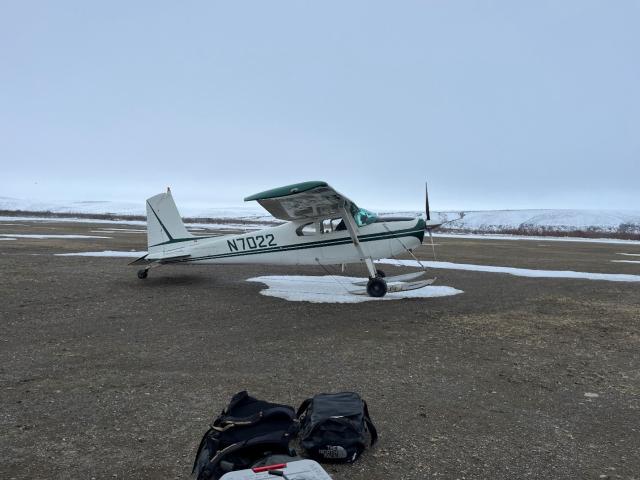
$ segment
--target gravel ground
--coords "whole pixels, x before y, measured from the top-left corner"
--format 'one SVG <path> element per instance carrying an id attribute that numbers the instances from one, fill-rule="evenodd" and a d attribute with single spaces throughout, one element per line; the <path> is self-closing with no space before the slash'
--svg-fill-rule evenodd
<path id="1" fill-rule="evenodd" d="M 106 231 L 115 225 L 25 221 L 0 223 L 0 234 L 82 234 L 112 237 L 105 239 L 20 239 L 0 242 L 0 385 L 2 412 L 0 419 L 0 478 L 188 478 L 196 447 L 212 416 L 238 391 L 246 389 L 255 396 L 296 406 L 313 393 L 356 390 L 367 400 L 381 442 L 353 465 L 326 467 L 336 480 L 454 478 L 640 478 L 640 284 L 597 281 L 523 278 L 502 274 L 450 270 L 434 271 L 439 283 L 465 291 L 454 297 L 346 304 L 295 303 L 258 294 L 263 286 L 245 279 L 266 274 L 323 274 L 318 268 L 246 266 L 172 266 L 152 270 L 148 279 L 140 282 L 125 258 L 57 257 L 52 253 L 100 250 L 145 250 L 144 232 Z M 623 253 L 640 254 L 640 246 L 534 241 L 507 241 L 437 238 L 437 260 L 530 268 L 640 274 L 640 264 L 611 263 Z M 431 259 L 431 248 L 420 248 L 419 257 Z M 388 275 L 411 270 L 385 266 Z M 346 274 L 364 274 L 364 270 L 353 267 Z"/>

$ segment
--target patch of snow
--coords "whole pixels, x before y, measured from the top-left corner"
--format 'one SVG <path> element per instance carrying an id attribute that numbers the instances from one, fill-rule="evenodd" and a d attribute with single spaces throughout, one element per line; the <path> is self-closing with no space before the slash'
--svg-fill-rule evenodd
<path id="1" fill-rule="evenodd" d="M 19 211 L 47 212 L 58 213 L 132 215 L 139 215 L 146 216 L 146 208 L 144 200 L 137 202 L 103 201 L 76 201 L 72 202 L 40 201 L 35 201 L 5 197 L 0 197 L 0 210 Z M 227 218 L 257 221 L 273 221 L 273 217 L 266 213 L 261 207 L 255 206 L 212 207 L 197 203 L 181 202 L 178 197 L 176 203 L 182 217 L 215 218 Z"/>
<path id="2" fill-rule="evenodd" d="M 105 228 L 100 228 L 100 230 L 112 232 L 110 231 L 114 231 L 133 232 L 142 232 L 146 233 L 146 229 L 141 229 L 121 228 L 111 227 L 107 227 Z"/>
<path id="3" fill-rule="evenodd" d="M 448 229 L 461 230 L 476 230 L 486 232 L 523 228 L 532 229 L 569 231 L 576 230 L 593 230 L 605 232 L 614 232 L 622 230 L 640 232 L 640 210 L 588 210 L 566 209 L 530 209 L 526 210 L 459 211 L 435 212 L 435 217 L 441 221 L 449 222 L 444 226 Z"/>
<path id="4" fill-rule="evenodd" d="M 99 257 L 117 257 L 134 258 L 138 258 L 143 256 L 148 252 L 144 251 L 117 251 L 107 250 L 105 251 L 81 252 L 69 253 L 65 253 L 53 254 L 56 256 L 76 256 Z"/>
<path id="5" fill-rule="evenodd" d="M 637 261 L 633 260 L 611 260 L 611 262 L 618 263 L 627 263 L 636 264 L 640 264 L 640 260 Z"/>
<path id="6" fill-rule="evenodd" d="M 108 236 L 79 235 L 75 235 L 71 234 L 67 235 L 62 234 L 56 235 L 25 234 L 0 234 L 0 237 L 24 238 L 35 239 L 94 239 L 108 239 L 113 238 Z"/>
<path id="7" fill-rule="evenodd" d="M 455 233 L 433 233 L 433 237 L 450 238 L 474 239 L 487 240 L 525 240 L 530 241 L 573 242 L 596 243 L 623 244 L 640 245 L 640 240 L 630 240 L 603 238 L 562 237 L 546 236 L 525 236 L 517 235 L 495 234 L 477 234 Z M 427 244 L 426 239 L 424 244 Z"/>
<path id="8" fill-rule="evenodd" d="M 414 290 L 402 292 L 390 293 L 381 298 L 373 298 L 366 295 L 357 295 L 349 292 L 361 289 L 363 287 L 356 287 L 353 282 L 362 281 L 362 278 L 337 276 L 262 276 L 248 279 L 247 281 L 264 283 L 268 287 L 260 291 L 262 295 L 280 298 L 291 301 L 305 301 L 313 303 L 357 303 L 369 301 L 379 301 L 396 300 L 408 298 L 429 298 L 454 295 L 464 292 L 448 286 L 428 286 Z"/>
<path id="9" fill-rule="evenodd" d="M 127 232 L 139 234 L 140 233 L 146 233 L 146 230 L 140 230 L 118 229 L 102 229 L 100 230 L 90 230 L 90 232 L 95 233 L 114 234 L 116 234 L 129 233 Z"/>
<path id="10" fill-rule="evenodd" d="M 105 224 L 127 225 L 146 226 L 146 221 L 138 220 L 109 220 L 97 219 L 75 218 L 65 218 L 43 217 L 36 217 L 22 216 L 18 217 L 0 216 L 0 221 L 7 220 L 14 220 L 30 222 L 61 222 L 82 223 Z"/>
<path id="11" fill-rule="evenodd" d="M 640 256 L 640 254 L 624 253 L 617 253 L 618 255 L 633 256 Z"/>
<path id="12" fill-rule="evenodd" d="M 584 394 L 585 397 L 590 398 L 599 398 L 599 394 L 598 393 L 586 392 Z"/>
<path id="13" fill-rule="evenodd" d="M 421 261 L 422 265 L 430 268 L 441 269 L 464 270 L 481 272 L 500 273 L 504 273 L 516 276 L 538 278 L 559 278 L 578 279 L 597 280 L 617 282 L 640 282 L 640 275 L 624 274 L 591 273 L 587 272 L 562 271 L 527 269 L 510 267 L 479 265 L 432 261 Z M 414 260 L 382 259 L 375 262 L 390 265 L 420 267 L 420 265 Z"/>
<path id="14" fill-rule="evenodd" d="M 0 238 L 0 241 L 7 241 L 16 240 L 16 238 L 10 238 L 2 237 L 4 238 Z"/>

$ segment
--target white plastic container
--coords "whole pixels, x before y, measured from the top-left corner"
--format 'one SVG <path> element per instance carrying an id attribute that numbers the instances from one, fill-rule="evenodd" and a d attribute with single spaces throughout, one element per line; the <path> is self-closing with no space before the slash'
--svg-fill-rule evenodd
<path id="1" fill-rule="evenodd" d="M 240 470 L 227 473 L 222 476 L 220 480 L 276 480 L 280 479 L 289 480 L 332 480 L 328 473 L 315 461 L 305 459 L 281 464 L 253 469 Z M 284 473 L 285 477 L 270 474 L 268 470 L 276 470 Z"/>

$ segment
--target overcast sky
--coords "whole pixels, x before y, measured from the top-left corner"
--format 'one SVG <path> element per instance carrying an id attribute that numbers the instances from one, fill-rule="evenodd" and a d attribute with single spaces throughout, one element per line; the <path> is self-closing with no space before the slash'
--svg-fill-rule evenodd
<path id="1" fill-rule="evenodd" d="M 83 1 L 4 1 L 0 7 L 0 196 L 48 200 L 114 200 L 141 201 L 171 184 L 176 200 L 209 202 L 213 205 L 241 204 L 244 196 L 272 187 L 307 180 L 325 180 L 363 206 L 375 208 L 420 208 L 423 203 L 423 181 L 429 179 L 432 208 L 640 208 L 640 1 L 440 1 L 396 2 L 316 1 L 91 2 Z"/>

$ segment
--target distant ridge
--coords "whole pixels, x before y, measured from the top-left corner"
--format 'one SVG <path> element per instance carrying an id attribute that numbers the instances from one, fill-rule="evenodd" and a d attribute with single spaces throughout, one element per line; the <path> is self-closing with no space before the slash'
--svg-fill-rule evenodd
<path id="1" fill-rule="evenodd" d="M 540 236 L 569 236 L 590 238 L 601 237 L 640 240 L 640 210 L 525 209 L 521 210 L 448 211 L 432 212 L 432 216 L 446 222 L 440 231 L 455 233 L 504 234 Z M 22 216 L 56 218 L 73 218 L 115 220 L 146 220 L 144 205 L 122 202 L 90 201 L 63 203 L 33 202 L 4 197 L 0 197 L 0 216 Z M 200 208 L 187 205 L 180 209 L 186 223 L 227 223 L 265 225 L 280 223 L 259 207 L 232 207 Z M 415 211 L 390 211 L 379 213 L 383 215 L 399 215 L 420 216 L 423 212 Z"/>

